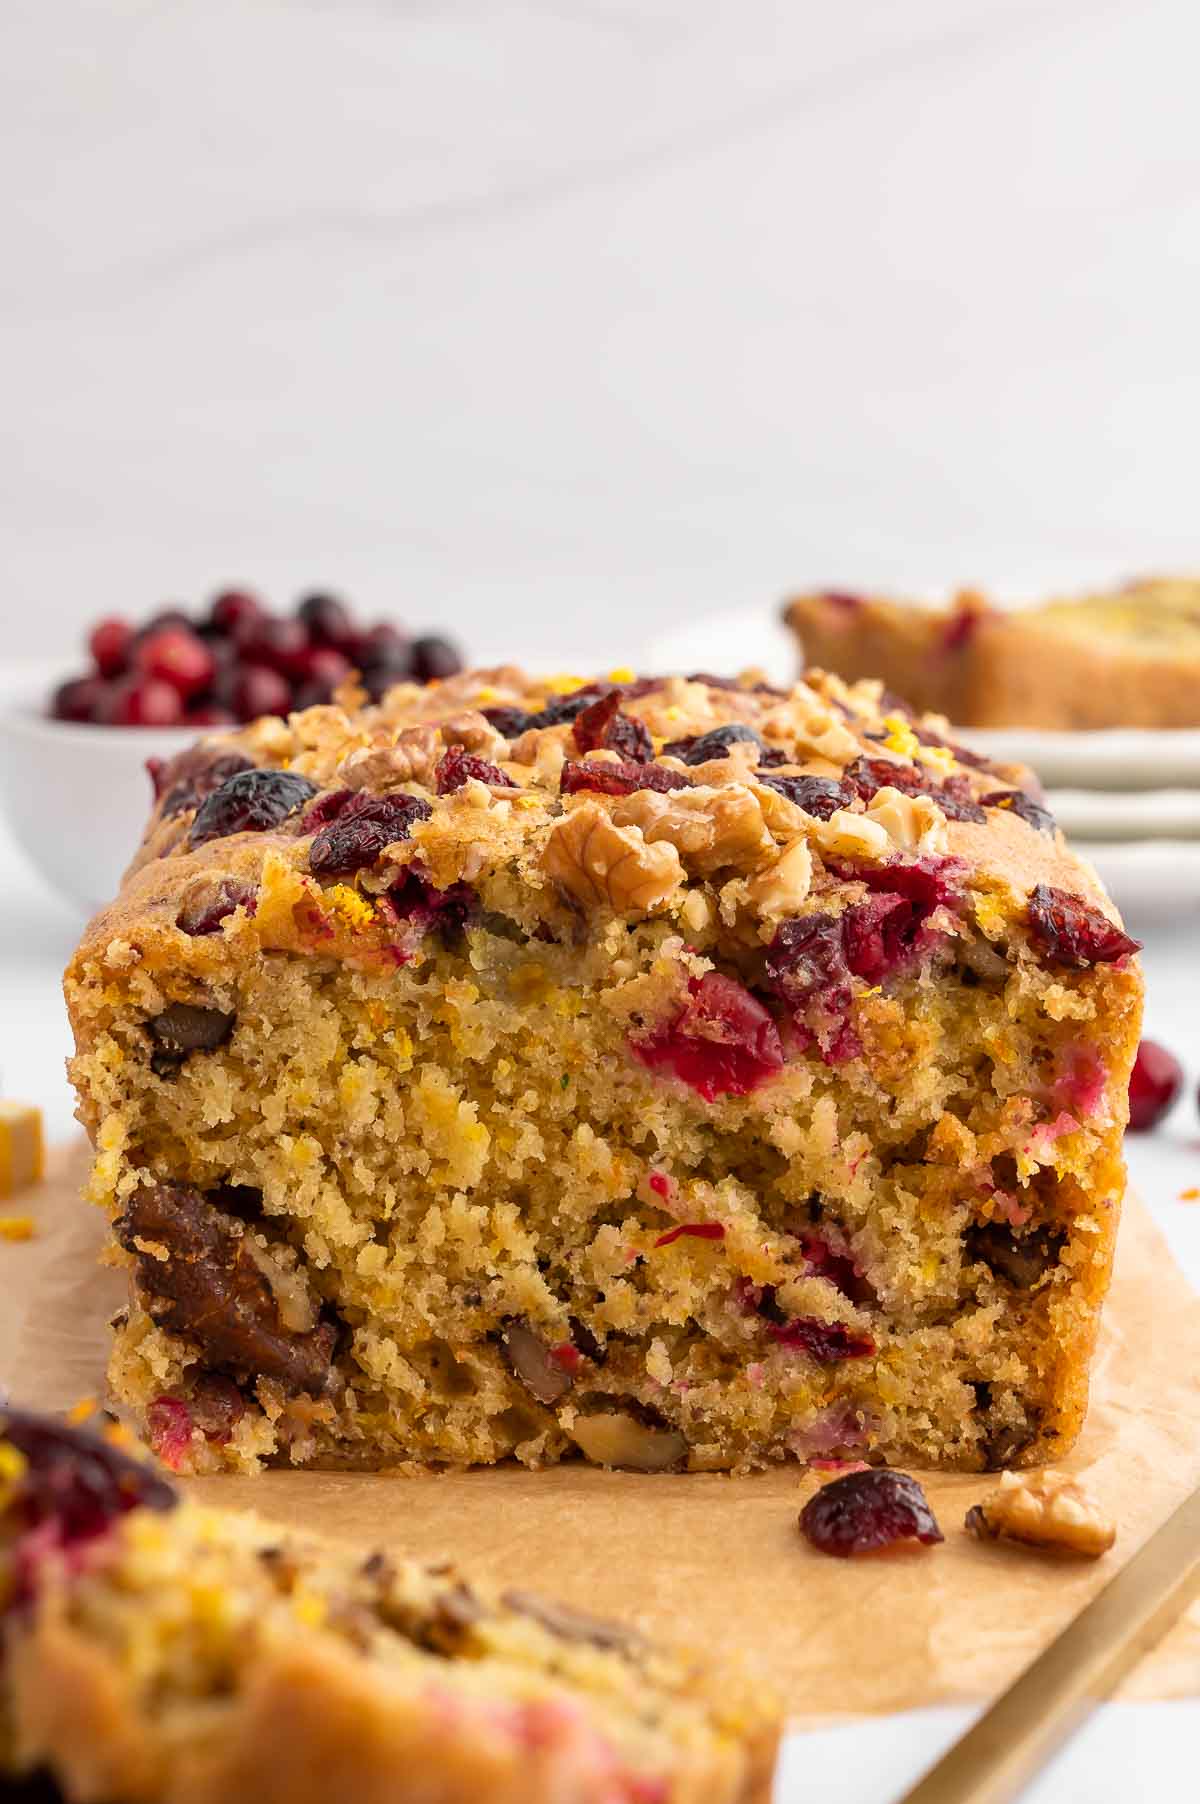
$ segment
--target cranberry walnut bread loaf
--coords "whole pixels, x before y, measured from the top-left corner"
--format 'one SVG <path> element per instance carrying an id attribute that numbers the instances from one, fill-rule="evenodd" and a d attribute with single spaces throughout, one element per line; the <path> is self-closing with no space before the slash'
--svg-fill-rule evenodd
<path id="1" fill-rule="evenodd" d="M 333 1547 L 247 1515 L 181 1502 L 166 1482 L 104 1438 L 11 1410 L 0 1410 L 0 1791 L 24 1773 L 42 1772 L 74 1804 L 401 1804 L 767 1804 L 779 1730 L 778 1712 L 746 1673 L 654 1645 L 631 1628 L 586 1616 L 519 1589 L 496 1594 L 469 1582 L 449 1564 L 425 1565 Z"/>
<path id="2" fill-rule="evenodd" d="M 960 593 L 947 608 L 936 609 L 890 599 L 839 592 L 817 592 L 798 596 L 788 604 L 784 615 L 799 637 L 803 659 L 852 680 L 876 676 L 922 709 L 938 711 L 961 725 L 998 728 L 1014 726 L 1055 729 L 1200 727 L 1200 581 L 1157 579 L 1134 583 L 1111 593 L 1049 602 L 1036 608 L 1004 611 L 973 591 Z"/>
<path id="3" fill-rule="evenodd" d="M 972 1469 L 1035 1463 L 1062 1453 L 1078 1431 L 1122 1194 L 1121 1136 L 1142 996 L 1134 944 L 1043 808 L 1006 773 L 956 750 L 933 724 L 880 708 L 880 687 L 816 675 L 787 693 L 705 679 L 534 682 L 505 669 L 392 691 L 379 708 L 322 707 L 200 746 L 163 773 L 149 832 L 118 900 L 91 925 L 67 975 L 81 1116 L 97 1147 L 91 1195 L 111 1216 L 113 1255 L 128 1266 L 132 1301 L 116 1322 L 111 1388 L 169 1464 L 199 1471 L 277 1461 L 372 1468 L 404 1462 L 587 1461 L 643 1469 L 746 1469 L 782 1459 L 848 1455 Z"/>

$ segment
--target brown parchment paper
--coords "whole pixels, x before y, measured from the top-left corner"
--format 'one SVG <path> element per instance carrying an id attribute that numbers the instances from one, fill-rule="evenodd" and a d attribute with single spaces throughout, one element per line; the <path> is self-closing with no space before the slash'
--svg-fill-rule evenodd
<path id="1" fill-rule="evenodd" d="M 635 1618 L 665 1634 L 745 1651 L 772 1672 L 795 1717 L 808 1720 L 992 1696 L 1035 1656 L 1200 1480 L 1200 1305 L 1143 1207 L 1129 1199 L 1094 1377 L 1092 1409 L 1081 1443 L 1065 1465 L 1086 1479 L 1119 1524 L 1117 1547 L 1100 1563 L 1067 1564 L 1021 1550 L 982 1546 L 962 1533 L 963 1514 L 993 1481 L 979 1476 L 922 1478 L 947 1541 L 936 1549 L 844 1563 L 814 1553 L 799 1538 L 795 1518 L 816 1481 L 793 1468 L 736 1481 L 719 1475 L 639 1476 L 572 1465 L 535 1474 L 513 1467 L 414 1478 L 289 1472 L 189 1481 L 193 1494 L 365 1544 L 386 1545 L 420 1556 L 450 1555 L 478 1573 L 543 1589 L 593 1611 Z M 124 1299 L 123 1279 L 95 1264 L 104 1221 L 76 1199 L 86 1155 L 81 1147 L 55 1153 L 47 1183 L 14 1204 L 34 1215 L 38 1233 L 31 1242 L 0 1246 L 0 1382 L 16 1400 L 51 1409 L 102 1392 L 107 1317 Z M 1150 1698 L 1200 1694 L 1199 1602 L 1127 1681 L 1122 1696 Z"/>

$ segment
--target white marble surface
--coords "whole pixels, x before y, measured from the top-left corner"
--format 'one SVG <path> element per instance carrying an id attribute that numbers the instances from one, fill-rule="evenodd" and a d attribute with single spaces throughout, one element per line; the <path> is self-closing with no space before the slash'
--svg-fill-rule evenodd
<path id="1" fill-rule="evenodd" d="M 868 0 L 851 7 L 702 0 L 450 0 L 93 0 L 86 6 L 7 0 L 0 85 L 3 275 L 0 279 L 0 558 L 5 656 L 58 656 L 97 611 L 193 598 L 234 577 L 282 596 L 320 580 L 414 624 L 449 622 L 481 657 L 521 655 L 533 664 L 636 662 L 663 630 L 737 606 L 756 619 L 794 582 L 985 583 L 1022 590 L 1195 561 L 1194 422 L 1200 409 L 1200 240 L 1194 95 L 1200 16 L 1192 0 Z M 0 1062 L 5 1088 L 41 1102 L 56 1133 L 69 1126 L 58 974 L 78 927 L 0 835 Z M 1184 1758 L 1200 1727 L 1200 1705 L 1106 1709 L 1030 1794 L 1040 1804 L 1125 1804 L 1132 1784 L 1165 1799 L 1192 1795 Z M 962 1726 L 963 1712 L 940 1711 L 807 1737 L 794 1743 L 780 1795 L 830 1804 L 883 1804 Z M 1200 1178 L 1200 1138 L 1190 1098 L 1163 1134 L 1131 1145 L 1135 1178 L 1196 1281 L 1200 1281 L 1200 1207 L 1175 1200 Z M 1200 1067 L 1195 941 L 1154 921 L 1149 1028 Z"/>
<path id="2" fill-rule="evenodd" d="M 341 584 L 371 607 L 454 618 L 481 655 L 613 648 L 633 658 L 655 621 L 735 605 L 757 612 L 792 584 L 815 581 L 1041 586 L 1196 560 L 1193 424 L 1200 410 L 1200 194 L 1195 179 L 1195 86 L 1200 10 L 1189 0 L 876 0 L 836 8 L 809 0 L 456 0 L 440 6 L 409 0 L 7 0 L 0 77 L 4 448 L 0 455 L 0 607 L 9 650 L 50 651 L 97 606 L 141 605 L 240 576 L 282 593 L 317 580 Z"/>

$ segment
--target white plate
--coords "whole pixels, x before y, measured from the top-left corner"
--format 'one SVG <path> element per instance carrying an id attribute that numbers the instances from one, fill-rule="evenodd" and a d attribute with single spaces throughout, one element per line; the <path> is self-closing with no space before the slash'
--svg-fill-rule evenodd
<path id="1" fill-rule="evenodd" d="M 1065 832 L 1083 844 L 1089 841 L 1135 842 L 1145 840 L 1179 840 L 1200 844 L 1200 790 L 1153 790 L 1116 792 L 1087 789 L 1050 789 L 1046 803 Z"/>
<path id="2" fill-rule="evenodd" d="M 1032 765 L 1046 786 L 1128 791 L 1200 784 L 1200 729 L 1121 729 L 1081 732 L 1055 732 L 1023 728 L 1001 729 L 957 728 L 963 742 L 999 761 L 1018 761 Z"/>
<path id="3" fill-rule="evenodd" d="M 1200 928 L 1200 844 L 1165 840 L 1118 843 L 1075 840 L 1072 848 L 1096 869 L 1132 931 L 1139 934 L 1165 928 L 1180 930 Z"/>

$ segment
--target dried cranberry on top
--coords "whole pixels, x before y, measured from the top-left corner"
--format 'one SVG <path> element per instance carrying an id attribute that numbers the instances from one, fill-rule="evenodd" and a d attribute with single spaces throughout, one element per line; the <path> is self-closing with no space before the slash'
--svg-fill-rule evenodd
<path id="1" fill-rule="evenodd" d="M 756 745 L 761 756 L 767 749 L 761 736 L 751 727 L 743 723 L 734 722 L 723 725 L 701 735 L 670 742 L 662 748 L 662 755 L 677 757 L 690 767 L 725 757 L 732 745 L 740 742 Z"/>
<path id="2" fill-rule="evenodd" d="M 599 697 L 609 693 L 614 685 L 593 682 L 569 694 L 553 697 L 540 711 L 530 712 L 514 707 L 499 707 L 482 710 L 484 717 L 499 732 L 509 739 L 515 739 L 529 729 L 542 729 L 572 722 Z"/>
<path id="3" fill-rule="evenodd" d="M 316 786 L 299 773 L 269 768 L 253 768 L 232 776 L 204 800 L 192 824 L 187 843 L 193 848 L 211 840 L 246 831 L 266 831 L 276 827 L 317 794 Z"/>
<path id="4" fill-rule="evenodd" d="M 913 717 L 911 709 L 897 698 L 889 696 L 887 704 L 890 711 L 899 711 L 909 716 L 912 729 L 920 744 L 949 750 L 958 763 L 983 772 L 999 774 L 1001 769 L 994 761 L 981 754 L 974 752 L 955 741 L 945 737 Z"/>
<path id="5" fill-rule="evenodd" d="M 759 780 L 764 784 L 776 790 L 809 815 L 821 820 L 828 820 L 835 811 L 848 806 L 856 797 L 856 791 L 844 784 L 829 778 L 812 775 L 780 776 L 763 775 Z"/>
<path id="6" fill-rule="evenodd" d="M 591 704 L 577 716 L 573 724 L 573 738 L 580 754 L 599 749 L 608 749 L 633 762 L 646 762 L 653 758 L 653 743 L 649 731 L 642 722 L 621 712 L 622 693 L 615 689 Z"/>
<path id="7" fill-rule="evenodd" d="M 519 737 L 528 727 L 535 717 L 527 711 L 509 706 L 501 706 L 482 710 L 483 716 L 495 730 L 507 739 L 513 740 Z"/>
<path id="8" fill-rule="evenodd" d="M 375 863 L 388 845 L 408 838 L 414 823 L 431 815 L 432 807 L 428 800 L 399 792 L 383 795 L 360 792 L 314 839 L 309 855 L 309 869 L 319 876 L 346 875 Z"/>
<path id="9" fill-rule="evenodd" d="M 863 756 L 856 760 L 845 772 L 845 781 L 853 786 L 864 801 L 868 801 L 882 788 L 890 786 L 909 796 L 927 796 L 934 800 L 949 819 L 982 823 L 987 821 L 983 809 L 972 793 L 969 780 L 963 773 L 957 773 L 940 782 L 916 766 Z"/>
<path id="10" fill-rule="evenodd" d="M 568 761 L 563 765 L 560 777 L 560 790 L 564 795 L 586 790 L 616 796 L 628 795 L 640 790 L 653 790 L 661 793 L 691 787 L 691 780 L 681 772 L 659 764 L 624 761 L 618 764 L 587 761 Z"/>
<path id="11" fill-rule="evenodd" d="M 317 832 L 341 816 L 344 811 L 359 804 L 364 792 L 343 788 L 322 793 L 305 812 L 297 825 L 297 832 L 300 837 Z"/>
<path id="12" fill-rule="evenodd" d="M 842 1558 L 873 1551 L 910 1539 L 931 1546 L 944 1540 L 921 1486 L 911 1476 L 882 1467 L 847 1474 L 820 1488 L 804 1507 L 799 1519 L 800 1530 L 817 1550 Z"/>
<path id="13" fill-rule="evenodd" d="M 993 791 L 980 798 L 981 805 L 1009 812 L 1019 817 L 1036 830 L 1051 836 L 1055 833 L 1057 825 L 1053 814 L 1022 789 Z"/>
<path id="14" fill-rule="evenodd" d="M 1027 907 L 1031 939 L 1048 963 L 1068 968 L 1085 968 L 1094 964 L 1115 962 L 1139 950 L 1142 944 L 1128 935 L 1093 904 L 1056 886 L 1038 884 L 1031 893 Z"/>
<path id="15" fill-rule="evenodd" d="M 239 753 L 232 752 L 213 757 L 211 748 L 201 745 L 190 749 L 165 766 L 155 779 L 160 794 L 165 790 L 161 811 L 162 818 L 166 819 L 195 807 L 232 777 L 255 768 L 250 760 Z"/>
<path id="16" fill-rule="evenodd" d="M 494 764 L 468 752 L 458 745 L 447 750 L 438 763 L 435 772 L 435 781 L 438 794 L 443 795 L 461 789 L 468 780 L 475 779 L 487 785 L 514 787 L 513 781 Z"/>

